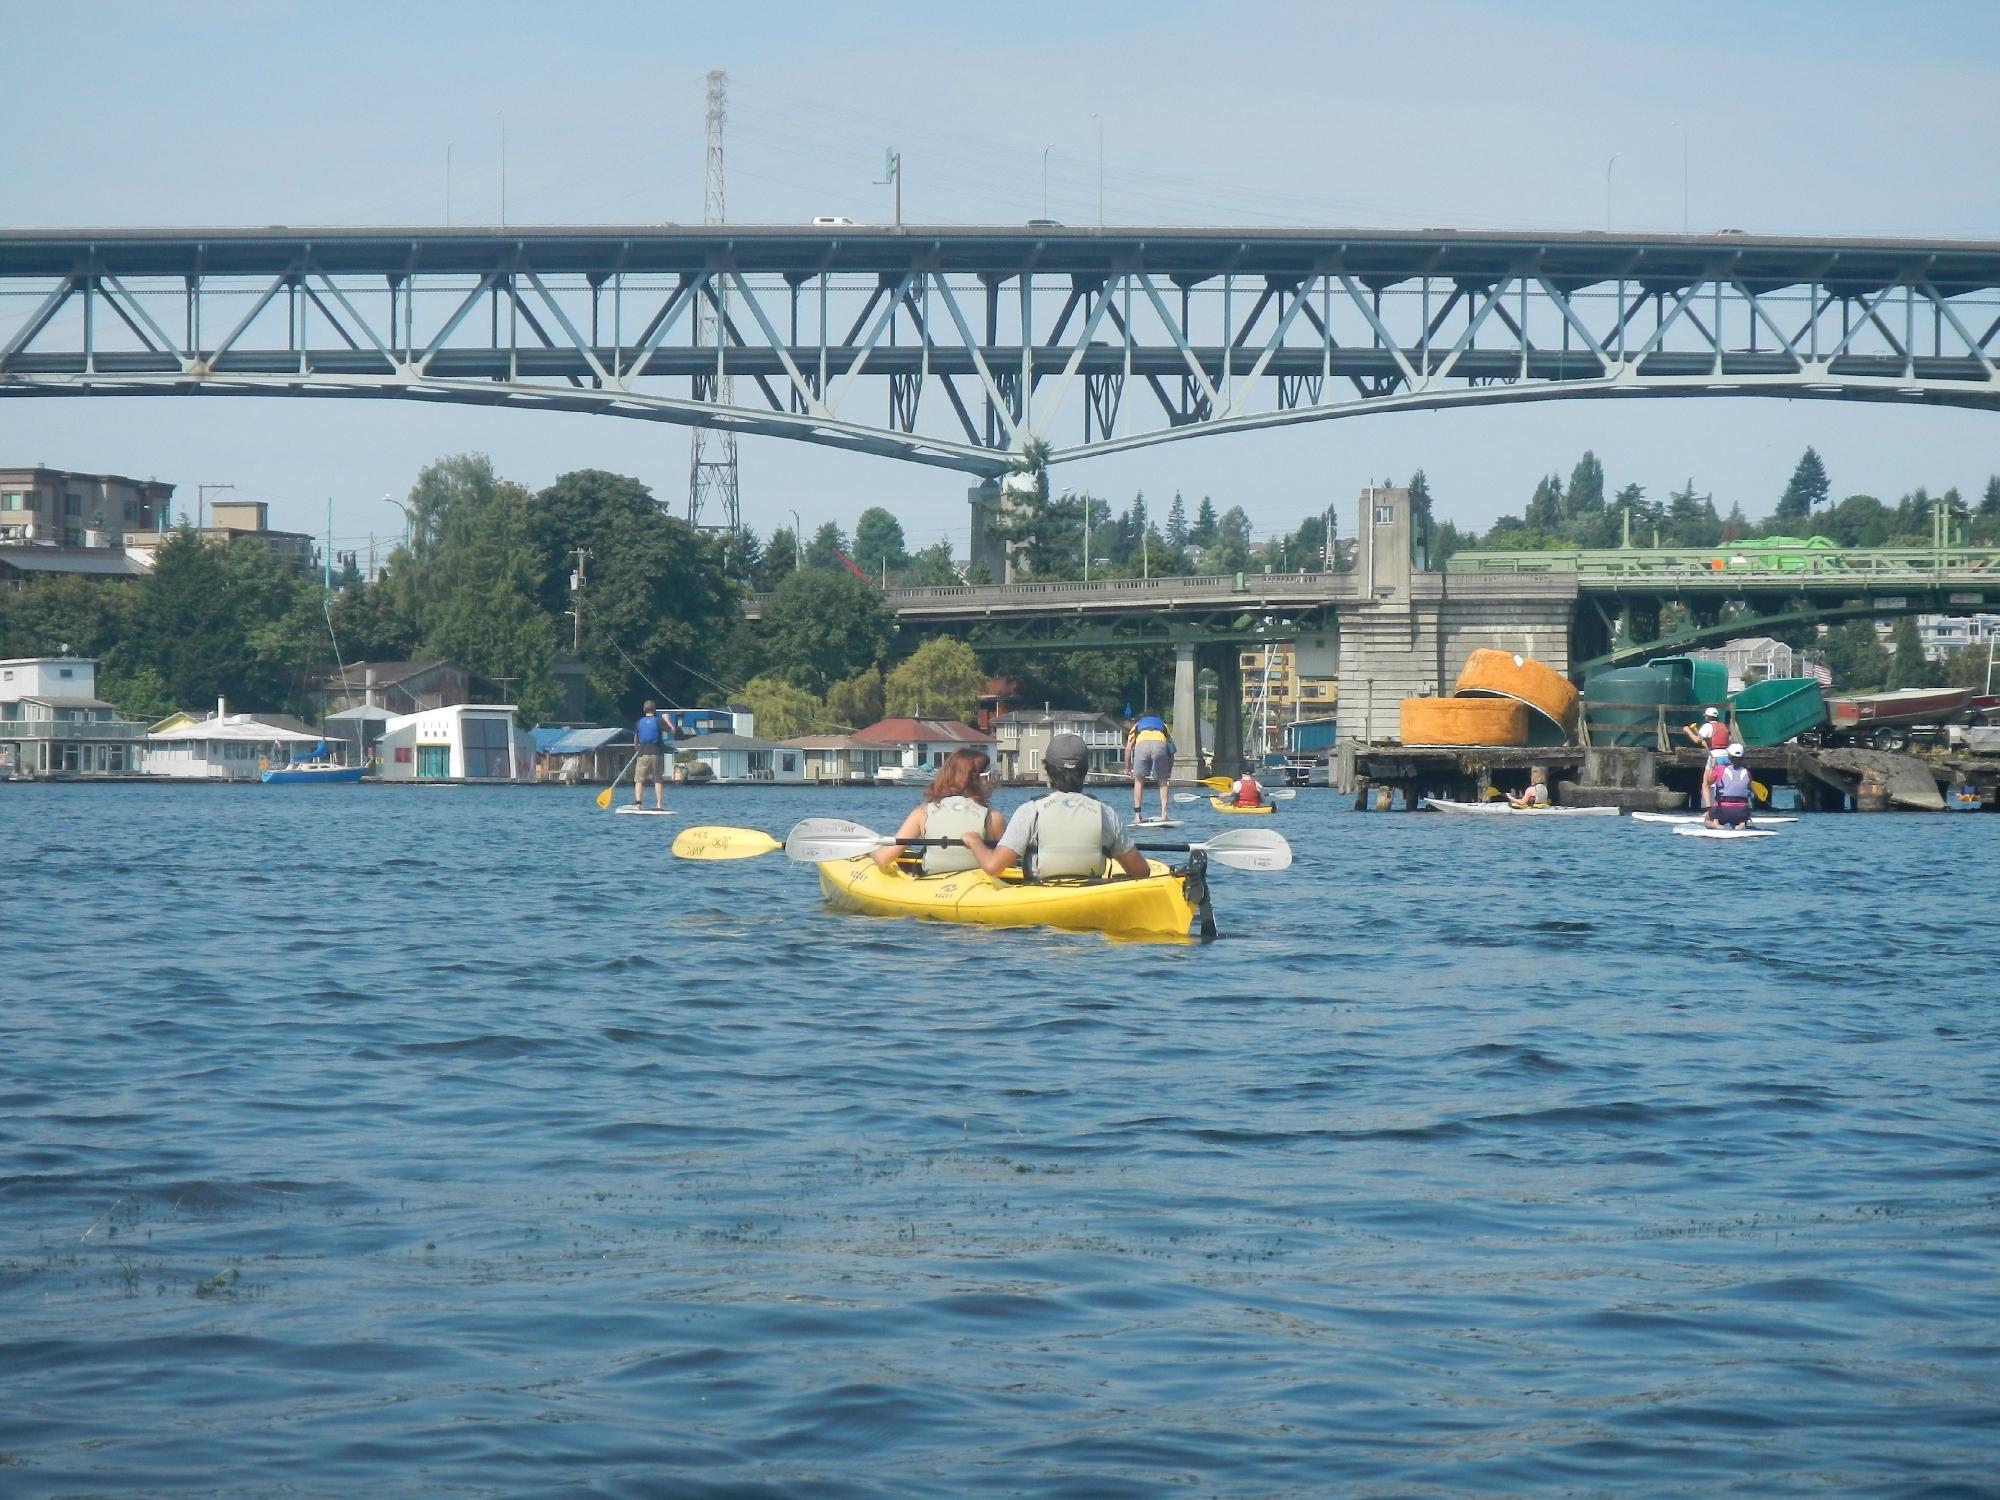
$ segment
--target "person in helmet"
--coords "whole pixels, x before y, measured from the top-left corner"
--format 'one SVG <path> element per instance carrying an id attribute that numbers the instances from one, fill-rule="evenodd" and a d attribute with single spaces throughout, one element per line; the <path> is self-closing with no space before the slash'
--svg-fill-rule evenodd
<path id="1" fill-rule="evenodd" d="M 1111 809 L 1082 791 L 1088 766 L 1088 746 L 1074 733 L 1053 734 L 1043 755 L 1044 772 L 1052 790 L 1049 795 L 1029 801 L 1015 811 L 997 843 L 989 844 L 978 832 L 966 831 L 960 837 L 983 871 L 995 876 L 1018 864 L 1035 879 L 1088 878 L 1100 875 L 1108 858 L 1128 875 L 1139 878 L 1149 873 L 1146 858 L 1136 850 L 1118 817 Z"/>
<path id="2" fill-rule="evenodd" d="M 1701 783 L 1701 805 L 1705 809 L 1712 805 L 1714 784 L 1727 760 L 1727 753 L 1730 742 L 1729 730 L 1718 708 L 1711 706 L 1704 710 L 1701 721 L 1683 726 L 1683 734 L 1692 743 L 1704 749 L 1708 756 Z"/>
<path id="3" fill-rule="evenodd" d="M 1740 828 L 1749 826 L 1753 792 L 1752 776 L 1745 760 L 1745 747 L 1740 743 L 1731 743 L 1726 747 L 1724 764 L 1716 781 L 1714 799 L 1703 820 L 1705 826 L 1716 828 Z"/>

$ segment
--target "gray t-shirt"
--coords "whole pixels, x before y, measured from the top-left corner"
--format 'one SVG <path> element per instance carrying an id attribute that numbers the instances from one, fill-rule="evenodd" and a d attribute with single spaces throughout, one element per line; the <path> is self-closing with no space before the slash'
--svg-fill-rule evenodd
<path id="1" fill-rule="evenodd" d="M 1025 861 L 1028 850 L 1035 837 L 1041 807 L 1046 799 L 1038 798 L 1024 804 L 1012 814 L 998 846 L 1012 850 L 1017 857 Z M 1102 848 L 1107 858 L 1116 858 L 1133 848 L 1132 842 L 1117 814 L 1108 806 L 1097 803 L 1102 825 Z"/>

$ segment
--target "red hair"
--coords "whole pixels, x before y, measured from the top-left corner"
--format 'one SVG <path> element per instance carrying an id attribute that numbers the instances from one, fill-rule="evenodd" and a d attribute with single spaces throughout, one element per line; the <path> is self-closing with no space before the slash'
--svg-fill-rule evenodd
<path id="1" fill-rule="evenodd" d="M 988 794 L 977 786 L 978 778 L 989 769 L 990 761 L 985 751 L 973 748 L 962 748 L 952 752 L 938 768 L 925 793 L 925 801 L 935 803 L 954 796 L 967 796 L 984 805 L 988 800 Z"/>

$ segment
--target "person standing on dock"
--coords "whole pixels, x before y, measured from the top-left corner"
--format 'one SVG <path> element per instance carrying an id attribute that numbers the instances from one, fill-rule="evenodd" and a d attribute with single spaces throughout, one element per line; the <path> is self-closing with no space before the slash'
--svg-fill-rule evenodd
<path id="1" fill-rule="evenodd" d="M 1744 760 L 1745 748 L 1741 743 L 1731 743 L 1725 751 L 1725 761 L 1715 785 L 1714 801 L 1703 820 L 1704 826 L 1715 828 L 1740 828 L 1749 826 L 1753 792 L 1752 775 Z"/>
<path id="2" fill-rule="evenodd" d="M 1701 721 L 1683 726 L 1684 736 L 1707 752 L 1707 762 L 1704 768 L 1701 786 L 1701 804 L 1704 809 L 1710 807 L 1714 799 L 1714 784 L 1727 761 L 1730 742 L 1729 730 L 1717 708 L 1712 706 L 1705 709 Z"/>
<path id="3" fill-rule="evenodd" d="M 635 724 L 636 753 L 633 770 L 634 807 L 642 806 L 645 783 L 650 779 L 654 786 L 656 809 L 664 809 L 664 790 L 663 755 L 672 738 L 672 733 L 652 700 L 646 700 L 641 718 Z"/>
<path id="4" fill-rule="evenodd" d="M 1143 792 L 1148 783 L 1158 788 L 1159 821 L 1168 821 L 1168 797 L 1174 749 L 1164 721 L 1158 714 L 1144 713 L 1134 720 L 1126 735 L 1125 754 L 1133 779 L 1133 816 L 1135 821 L 1143 819 Z"/>

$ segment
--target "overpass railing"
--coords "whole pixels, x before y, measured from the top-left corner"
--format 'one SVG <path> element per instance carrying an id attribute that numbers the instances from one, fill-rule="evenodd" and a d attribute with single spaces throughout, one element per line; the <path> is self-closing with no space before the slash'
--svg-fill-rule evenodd
<path id="1" fill-rule="evenodd" d="M 989 610 L 1035 612 L 1064 608 L 1117 607 L 1239 600 L 1249 605 L 1277 600 L 1288 603 L 1327 601 L 1356 594 L 1354 574 L 1325 572 L 1273 574 L 1247 573 L 1176 576 L 1145 579 L 1044 580 L 1002 585 L 954 585 L 880 590 L 884 602 L 899 613 Z M 759 592 L 748 599 L 748 612 L 758 616 L 773 595 Z"/>
<path id="2" fill-rule="evenodd" d="M 1796 582 L 1813 577 L 1861 581 L 1955 577 L 2000 579 L 2000 548 L 1907 548 L 1851 549 L 1740 544 L 1701 549 L 1603 549 L 1462 553 L 1447 559 L 1446 570 L 1452 574 L 1495 575 L 1572 574 L 1581 585 L 1662 579 Z"/>

